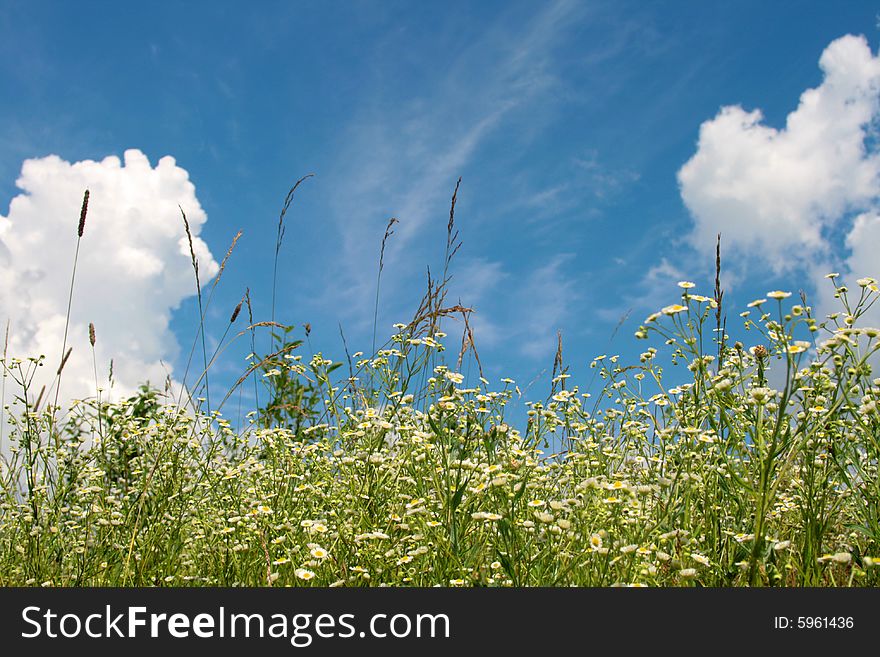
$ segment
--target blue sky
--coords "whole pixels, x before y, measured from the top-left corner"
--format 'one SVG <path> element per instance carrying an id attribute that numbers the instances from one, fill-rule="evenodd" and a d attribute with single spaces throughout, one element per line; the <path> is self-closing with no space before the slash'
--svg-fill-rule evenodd
<path id="1" fill-rule="evenodd" d="M 311 348 L 340 359 L 339 322 L 353 351 L 370 347 L 379 245 L 389 216 L 400 220 L 386 252 L 380 303 L 379 336 L 410 316 L 423 290 L 426 267 L 441 269 L 450 194 L 462 176 L 456 215 L 463 245 L 454 264 L 453 299 L 475 308 L 476 343 L 491 379 L 509 375 L 526 384 L 552 365 L 557 329 L 563 332 L 565 356 L 577 374 L 599 352 L 639 353 L 645 347 L 630 336 L 647 314 L 677 300 L 676 280 L 691 279 L 710 295 L 714 254 L 706 239 L 717 230 L 732 236 L 726 271 L 731 314 L 774 287 L 813 293 L 827 264 L 861 277 L 879 233 L 875 208 L 879 190 L 872 126 L 877 114 L 877 6 L 867 2 L 261 2 L 256 9 L 232 2 L 78 3 L 1 0 L 0 10 L 0 223 L 0 266 L 7 268 L 5 300 L 23 324 L 19 348 L 42 347 L 40 290 L 8 273 L 27 260 L 44 280 L 68 281 L 73 234 L 63 256 L 25 258 L 22 244 L 60 243 L 48 218 L 9 205 L 23 194 L 46 198 L 46 208 L 68 207 L 75 225 L 83 184 L 98 184 L 127 213 L 96 205 L 95 231 L 110 231 L 121 248 L 111 267 L 103 253 L 86 253 L 102 300 L 72 317 L 95 322 L 109 358 L 136 357 L 129 383 L 161 361 L 180 374 L 193 337 L 196 304 L 174 239 L 145 251 L 132 241 L 131 217 L 142 211 L 146 225 L 179 226 L 174 195 L 159 183 L 145 188 L 169 202 L 152 208 L 147 191 L 135 197 L 59 165 L 33 168 L 27 192 L 17 185 L 25 161 L 55 155 L 64 162 L 100 161 L 136 148 L 148 157 L 148 171 L 170 155 L 195 188 L 177 192 L 190 204 L 204 248 L 204 273 L 220 261 L 235 231 L 244 231 L 212 303 L 210 338 L 219 338 L 246 285 L 252 290 L 256 319 L 268 319 L 276 222 L 287 188 L 305 173 L 316 173 L 296 192 L 279 267 L 278 320 L 312 325 Z M 133 272 L 132 257 L 162 271 L 166 302 L 150 297 L 151 280 Z M 243 351 L 231 350 L 216 376 L 231 381 L 241 371 Z M 790 120 L 809 89 L 819 89 L 818 110 L 806 102 L 803 120 Z M 149 334 L 138 313 L 162 318 Z M 629 311 L 629 317 L 609 348 L 615 325 Z M 27 220 L 35 234 L 14 241 Z M 113 337 L 101 332 L 102 323 L 117 326 Z"/>

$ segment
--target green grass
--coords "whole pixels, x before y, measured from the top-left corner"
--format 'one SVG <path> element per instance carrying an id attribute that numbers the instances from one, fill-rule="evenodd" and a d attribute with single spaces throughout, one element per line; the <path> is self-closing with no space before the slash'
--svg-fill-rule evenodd
<path id="1" fill-rule="evenodd" d="M 468 318 L 469 308 L 444 306 L 445 276 L 430 286 L 415 316 L 373 355 L 353 354 L 340 363 L 318 355 L 299 357 L 303 342 L 275 323 L 251 324 L 242 334 L 272 329 L 274 354 L 256 357 L 225 399 L 252 381 L 265 403 L 236 428 L 222 418 L 224 399 L 208 415 L 194 398 L 183 403 L 147 386 L 128 400 L 112 403 L 92 399 L 34 410 L 32 384 L 40 359 L 3 358 L 4 384 L 17 398 L 6 411 L 5 441 L 12 449 L 0 468 L 0 585 L 107 586 L 366 586 L 611 586 L 876 586 L 880 550 L 880 413 L 880 379 L 871 377 L 871 359 L 880 346 L 880 329 L 859 327 L 861 317 L 879 295 L 874 280 L 860 279 L 857 297 L 835 281 L 841 312 L 818 321 L 804 299 L 792 306 L 783 293 L 772 293 L 744 319 L 751 346 L 724 337 L 718 285 L 712 298 L 696 295 L 686 284 L 678 302 L 651 316 L 635 335 L 649 345 L 636 363 L 603 356 L 591 362 L 597 384 L 587 391 L 573 386 L 559 349 L 551 389 L 544 402 L 528 402 L 528 415 L 517 427 L 508 408 L 520 393 L 514 381 L 467 380 L 459 373 L 476 354 L 468 324 L 456 358 L 446 358 L 442 320 L 453 314 Z M 456 249 L 451 216 L 448 255 Z"/>

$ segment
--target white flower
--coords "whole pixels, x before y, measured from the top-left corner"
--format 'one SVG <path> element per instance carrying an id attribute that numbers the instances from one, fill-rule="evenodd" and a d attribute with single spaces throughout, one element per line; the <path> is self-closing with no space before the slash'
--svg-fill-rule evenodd
<path id="1" fill-rule="evenodd" d="M 661 312 L 666 315 L 672 316 L 676 314 L 687 310 L 687 307 L 679 304 L 673 304 L 663 308 Z"/>
<path id="2" fill-rule="evenodd" d="M 706 556 L 696 553 L 691 553 L 690 557 L 699 563 L 704 566 L 710 566 L 710 561 Z"/>
<path id="3" fill-rule="evenodd" d="M 464 378 L 463 374 L 447 371 L 443 373 L 447 380 L 455 384 L 459 384 L 463 382 Z"/>
<path id="4" fill-rule="evenodd" d="M 330 555 L 327 551 L 319 545 L 312 545 L 310 551 L 311 556 L 317 559 L 325 559 Z"/>

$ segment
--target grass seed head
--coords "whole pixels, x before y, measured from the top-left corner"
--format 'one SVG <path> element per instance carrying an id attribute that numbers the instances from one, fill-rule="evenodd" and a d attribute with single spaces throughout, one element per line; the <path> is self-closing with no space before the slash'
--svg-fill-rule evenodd
<path id="1" fill-rule="evenodd" d="M 84 193 L 81 209 L 80 219 L 78 225 L 78 237 L 83 237 L 85 224 L 88 209 L 88 205 L 90 193 L 87 188 Z"/>

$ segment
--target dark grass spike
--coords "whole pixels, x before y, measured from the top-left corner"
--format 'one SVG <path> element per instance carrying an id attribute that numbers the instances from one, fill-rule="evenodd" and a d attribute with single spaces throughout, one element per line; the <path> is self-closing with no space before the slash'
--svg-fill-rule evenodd
<path id="1" fill-rule="evenodd" d="M 41 389 L 39 394 L 36 399 L 33 406 L 33 411 L 34 413 L 38 412 L 39 407 L 44 395 L 46 391 L 46 387 L 44 383 Z"/>
<path id="2" fill-rule="evenodd" d="M 254 323 L 252 305 L 249 287 L 246 287 L 245 295 L 245 299 L 248 316 L 248 321 L 250 329 L 251 345 L 251 354 L 255 356 L 256 352 L 255 341 L 255 328 L 253 328 Z M 259 389 L 258 382 L 255 374 L 253 379 L 256 407 L 259 408 Z"/>
<path id="3" fill-rule="evenodd" d="M 478 365 L 478 369 L 481 379 L 485 379 L 481 361 L 476 345 L 473 330 L 469 323 L 469 313 L 464 314 L 465 320 L 465 325 L 469 338 L 469 342 L 470 348 Z"/>
<path id="4" fill-rule="evenodd" d="M 457 361 L 457 369 L 460 373 L 464 356 L 467 351 L 471 351 L 477 363 L 480 377 L 484 378 L 483 370 L 480 358 L 476 347 L 473 330 L 469 323 L 469 317 L 472 311 L 462 307 L 461 312 L 464 325 L 462 336 L 462 341 L 460 350 Z"/>
<path id="5" fill-rule="evenodd" d="M 72 347 L 69 347 L 63 357 L 56 373 L 56 376 L 60 377 L 65 366 L 72 352 Z"/>
<path id="6" fill-rule="evenodd" d="M 67 347 L 67 342 L 69 327 L 76 271 L 81 240 L 84 234 L 90 193 L 87 188 L 84 192 L 80 215 L 77 227 L 77 239 L 69 291 L 69 295 L 64 334 L 61 351 L 63 360 L 65 351 Z M 57 407 L 61 385 L 60 372 L 63 367 L 63 361 L 59 371 L 59 378 L 57 382 L 57 387 L 55 392 L 54 407 Z M 60 446 L 59 439 L 56 434 L 56 447 Z"/>
<path id="7" fill-rule="evenodd" d="M 455 209 L 457 201 L 457 196 L 462 180 L 459 176 L 455 186 L 450 205 L 449 218 L 447 226 L 447 236 L 446 251 L 444 261 L 444 274 L 443 279 L 445 282 L 448 271 L 448 267 L 453 257 L 457 252 L 461 245 L 461 241 L 458 241 L 459 233 L 455 228 Z"/>
<path id="8" fill-rule="evenodd" d="M 721 253 L 720 249 L 721 233 L 718 233 L 716 244 L 715 277 L 714 299 L 716 303 L 715 315 L 716 315 L 716 332 L 718 344 L 718 369 L 721 370 L 725 343 L 725 334 L 726 318 L 723 318 L 722 311 L 723 292 L 720 281 L 721 265 Z"/>
<path id="9" fill-rule="evenodd" d="M 87 188 L 84 193 L 83 202 L 82 202 L 80 218 L 78 226 L 77 234 L 79 238 L 83 237 L 88 208 L 88 204 L 90 193 Z"/>
<path id="10" fill-rule="evenodd" d="M 273 269 L 272 299 L 271 310 L 271 320 L 275 321 L 275 313 L 277 282 L 277 270 L 278 260 L 286 229 L 284 222 L 285 216 L 291 204 L 297 189 L 304 181 L 314 176 L 316 174 L 310 173 L 301 178 L 289 189 L 279 215 L 274 258 Z"/>
<path id="11" fill-rule="evenodd" d="M 194 271 L 196 284 L 199 313 L 199 333 L 201 340 L 203 356 L 203 366 L 205 369 L 205 391 L 208 416 L 211 414 L 210 389 L 207 368 L 207 355 L 205 329 L 204 324 L 205 318 L 201 290 L 199 271 L 199 263 L 194 251 L 193 240 L 188 220 L 184 211 L 180 205 L 179 207 L 183 220 L 191 257 L 192 266 Z M 185 388 L 185 378 L 183 383 Z"/>
<path id="12" fill-rule="evenodd" d="M 557 329 L 557 346 L 552 369 L 551 380 L 551 395 L 555 394 L 556 390 L 556 381 L 557 373 L 561 374 L 564 372 L 563 357 L 563 348 L 562 331 Z M 565 389 L 565 384 L 564 379 L 561 382 L 561 389 Z"/>
<path id="13" fill-rule="evenodd" d="M 102 418 L 102 411 L 98 378 L 96 355 L 95 349 L 96 339 L 96 330 L 93 322 L 89 322 L 89 342 L 92 349 L 93 371 L 95 382 L 95 401 L 97 410 L 98 434 L 101 439 L 102 453 L 105 449 Z"/>
<path id="14" fill-rule="evenodd" d="M 178 400 L 179 405 L 182 401 L 188 376 L 198 344 L 203 337 L 201 329 L 205 318 L 210 307 L 221 275 L 236 245 L 242 234 L 241 230 L 235 235 L 224 257 L 217 274 L 214 279 L 206 302 L 202 306 L 201 297 L 201 287 L 198 272 L 198 262 L 195 256 L 187 219 L 181 208 L 184 219 L 184 223 L 190 246 L 190 254 L 196 276 L 200 310 L 200 330 L 195 334 L 184 369 L 181 390 Z M 203 355 L 203 366 L 205 366 L 206 356 L 206 351 L 204 339 L 202 339 Z"/>
<path id="15" fill-rule="evenodd" d="M 388 222 L 385 231 L 381 244 L 380 253 L 379 264 L 377 276 L 375 305 L 374 306 L 374 320 L 372 342 L 371 352 L 375 357 L 376 349 L 376 344 L 378 313 L 381 276 L 384 266 L 384 255 L 387 243 L 391 235 L 394 235 L 393 226 L 399 222 L 397 218 L 391 217 Z"/>
<path id="16" fill-rule="evenodd" d="M 443 307 L 448 286 L 451 281 L 449 270 L 452 261 L 462 244 L 459 238 L 459 232 L 455 227 L 455 210 L 457 202 L 457 197 L 462 180 L 461 176 L 457 180 L 451 199 L 448 222 L 443 274 L 436 288 L 434 298 L 434 308 L 438 311 Z M 431 333 L 436 332 L 441 327 L 435 316 L 431 324 Z"/>
<path id="17" fill-rule="evenodd" d="M 629 308 L 619 319 L 615 327 L 610 336 L 608 344 L 610 346 L 620 329 L 626 322 L 632 314 L 633 309 Z"/>
<path id="18" fill-rule="evenodd" d="M 467 330 L 467 325 L 464 326 L 462 333 L 462 337 L 460 350 L 457 359 L 456 366 L 456 370 L 460 373 L 462 365 L 464 356 L 470 347 L 470 337 Z"/>

